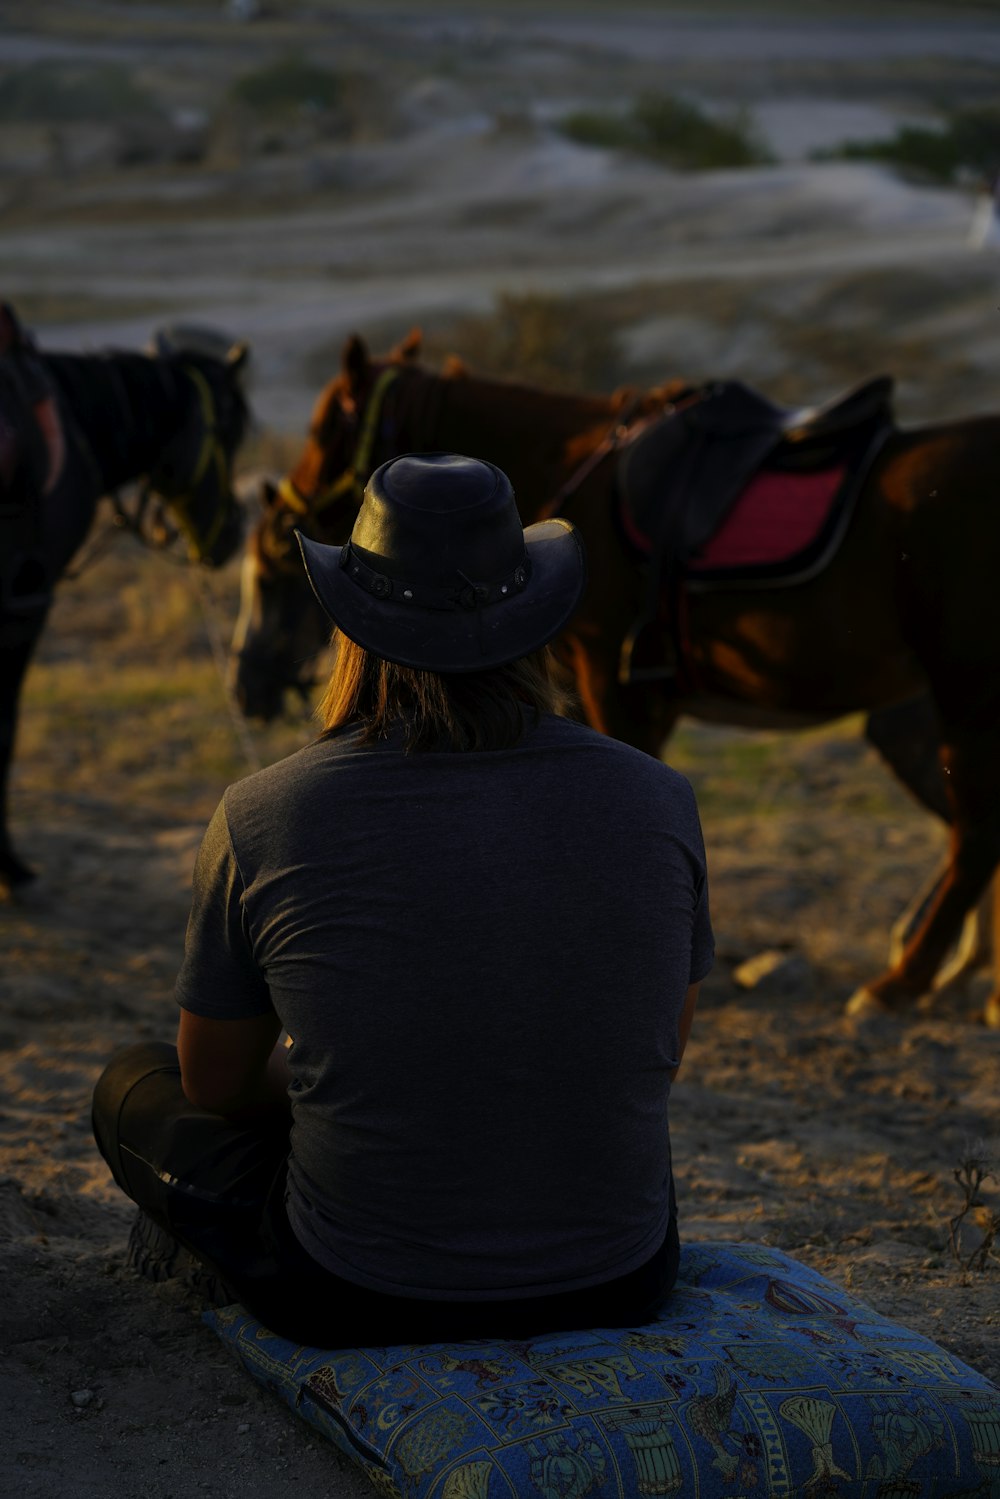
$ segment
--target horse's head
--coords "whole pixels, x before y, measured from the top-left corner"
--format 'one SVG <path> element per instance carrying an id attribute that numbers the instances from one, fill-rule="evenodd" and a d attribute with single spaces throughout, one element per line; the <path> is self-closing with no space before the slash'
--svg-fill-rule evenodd
<path id="1" fill-rule="evenodd" d="M 380 464 L 426 438 L 426 413 L 419 397 L 421 371 L 416 363 L 422 337 L 415 329 L 387 357 L 373 361 L 362 338 L 353 334 L 343 346 L 340 374 L 323 388 L 313 410 L 306 445 L 295 467 L 280 486 L 285 504 L 302 516 L 304 530 L 319 526 L 326 541 L 343 532 L 346 540 L 358 510 L 368 476 Z"/>
<path id="2" fill-rule="evenodd" d="M 200 349 L 159 345 L 158 357 L 168 365 L 180 397 L 180 420 L 172 436 L 164 443 L 148 476 L 149 489 L 164 499 L 173 519 L 185 536 L 193 559 L 214 567 L 223 564 L 236 552 L 243 535 L 243 510 L 233 490 L 233 464 L 248 424 L 249 411 L 243 388 L 243 378 L 249 350 L 245 344 L 234 344 L 222 353 L 210 353 Z"/>
<path id="3" fill-rule="evenodd" d="M 294 691 L 305 701 L 314 682 L 316 659 L 330 640 L 330 623 L 315 599 L 304 570 L 294 533 L 303 518 L 284 503 L 281 487 L 265 479 L 260 488 L 260 517 L 249 538 L 242 565 L 240 611 L 231 645 L 232 679 L 238 705 L 246 717 L 270 722 L 282 714 L 286 691 Z"/>
<path id="4" fill-rule="evenodd" d="M 302 565 L 295 530 L 330 545 L 347 542 L 369 476 L 376 466 L 399 453 L 421 447 L 420 402 L 413 402 L 419 334 L 415 332 L 384 360 L 372 360 L 362 339 L 353 335 L 344 346 L 340 374 L 323 389 L 314 408 L 306 445 L 292 472 L 276 485 L 265 482 L 261 495 L 261 515 L 251 534 L 244 559 L 240 613 L 232 643 L 234 693 L 247 717 L 271 719 L 281 714 L 286 689 L 305 695 L 312 684 L 316 658 L 330 640 L 330 624 L 315 600 Z"/>

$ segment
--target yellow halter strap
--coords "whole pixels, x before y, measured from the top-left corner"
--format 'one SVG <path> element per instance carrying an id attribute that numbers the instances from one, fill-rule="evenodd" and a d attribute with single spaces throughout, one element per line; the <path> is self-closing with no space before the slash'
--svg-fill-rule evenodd
<path id="1" fill-rule="evenodd" d="M 204 556 L 210 552 L 224 524 L 226 507 L 220 503 L 216 508 L 211 525 L 203 533 L 193 524 L 189 512 L 192 501 L 214 461 L 220 498 L 229 490 L 226 454 L 218 433 L 215 405 L 210 385 L 201 371 L 191 365 L 183 365 L 183 371 L 191 379 L 197 394 L 203 420 L 203 433 L 193 473 L 185 485 L 184 493 L 170 498 L 170 508 L 175 512 L 177 523 L 187 538 L 192 557 Z"/>
<path id="2" fill-rule="evenodd" d="M 358 441 L 351 464 L 329 485 L 307 496 L 302 494 L 289 477 L 283 477 L 278 486 L 278 493 L 286 508 L 303 516 L 315 516 L 344 495 L 354 494 L 360 502 L 369 473 L 382 406 L 386 392 L 399 375 L 399 367 L 391 366 L 382 371 L 377 380 L 365 411 Z"/>

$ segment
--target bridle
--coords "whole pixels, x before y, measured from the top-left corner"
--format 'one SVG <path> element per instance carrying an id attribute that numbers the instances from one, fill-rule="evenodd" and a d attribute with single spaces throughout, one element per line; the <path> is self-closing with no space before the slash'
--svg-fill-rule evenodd
<path id="1" fill-rule="evenodd" d="M 220 419 L 219 406 L 210 383 L 201 370 L 189 363 L 181 363 L 179 372 L 190 380 L 196 392 L 201 418 L 201 432 L 197 455 L 190 476 L 182 481 L 166 481 L 154 471 L 141 488 L 136 513 L 124 523 L 146 544 L 161 549 L 170 543 L 169 529 L 161 518 L 155 533 L 147 536 L 142 524 L 151 496 L 160 494 L 168 503 L 178 528 L 186 537 L 194 555 L 209 555 L 227 521 L 226 507 L 220 503 L 215 508 L 212 520 L 207 529 L 200 529 L 192 519 L 192 508 L 207 481 L 213 479 L 220 497 L 230 492 L 229 475 L 230 454 L 224 439 L 224 425 Z"/>
<path id="2" fill-rule="evenodd" d="M 228 520 L 227 507 L 219 503 L 207 532 L 198 529 L 190 512 L 206 479 L 213 472 L 221 498 L 229 492 L 230 447 L 224 439 L 225 429 L 210 382 L 194 364 L 180 363 L 179 372 L 189 378 L 197 395 L 202 422 L 198 452 L 189 478 L 179 481 L 158 476 L 155 470 L 138 486 L 135 506 L 130 509 L 118 488 L 107 493 L 114 513 L 110 528 L 96 537 L 66 576 L 79 577 L 107 548 L 117 532 L 125 531 L 147 549 L 167 554 L 169 560 L 182 561 L 168 552 L 181 531 L 187 538 L 192 557 L 208 555 Z M 83 430 L 77 424 L 74 435 L 83 457 L 93 471 L 99 488 L 103 485 L 100 468 Z M 165 512 L 169 504 L 170 520 Z"/>
<path id="3" fill-rule="evenodd" d="M 346 497 L 354 498 L 360 503 L 370 471 L 378 427 L 386 394 L 400 374 L 400 367 L 390 365 L 379 374 L 365 408 L 358 438 L 350 463 L 336 479 L 306 496 L 287 475 L 278 484 L 278 494 L 286 509 L 303 519 L 314 520 L 332 504 Z"/>

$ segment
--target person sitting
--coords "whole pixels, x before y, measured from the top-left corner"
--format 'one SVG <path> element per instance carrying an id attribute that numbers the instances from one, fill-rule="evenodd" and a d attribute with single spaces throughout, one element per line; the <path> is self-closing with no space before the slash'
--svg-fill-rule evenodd
<path id="1" fill-rule="evenodd" d="M 452 453 L 395 457 L 370 477 L 350 541 L 341 548 L 298 537 L 312 588 L 334 624 L 335 660 L 320 710 L 324 731 L 300 751 L 227 788 L 197 855 L 185 952 L 175 991 L 181 1012 L 176 1046 L 143 1042 L 112 1057 L 94 1092 L 94 1134 L 120 1188 L 141 1207 L 136 1233 L 153 1228 L 221 1277 L 223 1298 L 240 1301 L 275 1333 L 324 1348 L 516 1335 L 649 1321 L 675 1281 L 679 1248 L 667 1106 L 712 954 L 704 846 L 690 783 L 663 763 L 572 720 L 550 643 L 569 621 L 586 584 L 582 541 L 566 520 L 522 526 L 508 478 L 492 464 Z"/>

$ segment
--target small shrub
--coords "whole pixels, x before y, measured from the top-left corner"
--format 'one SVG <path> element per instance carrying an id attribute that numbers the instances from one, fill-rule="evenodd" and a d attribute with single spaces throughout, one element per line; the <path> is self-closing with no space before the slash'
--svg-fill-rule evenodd
<path id="1" fill-rule="evenodd" d="M 604 149 L 623 150 L 640 150 L 636 138 L 635 120 L 630 116 L 594 111 L 576 111 L 563 118 L 559 126 L 563 133 L 580 144 Z"/>
<path id="2" fill-rule="evenodd" d="M 945 127 L 940 129 L 910 126 L 902 127 L 888 140 L 858 141 L 848 142 L 836 150 L 816 153 L 817 160 L 834 158 L 883 161 L 897 167 L 905 173 L 942 182 L 951 182 L 964 172 L 991 179 L 1000 169 L 1000 107 L 983 107 L 956 112 Z"/>
<path id="3" fill-rule="evenodd" d="M 231 100 L 258 113 L 273 116 L 294 113 L 328 112 L 340 108 L 342 93 L 341 82 L 335 74 L 298 56 L 292 55 L 279 60 L 268 66 L 243 75 L 234 82 L 230 90 Z"/>
<path id="4" fill-rule="evenodd" d="M 586 301 L 534 293 L 524 294 L 503 293 L 498 296 L 493 314 L 460 318 L 443 334 L 428 340 L 427 356 L 432 360 L 450 353 L 466 360 L 477 372 L 557 389 L 613 388 L 617 385 L 620 361 L 617 339 L 607 319 L 593 315 Z"/>
<path id="5" fill-rule="evenodd" d="M 707 114 L 691 102 L 670 95 L 646 94 L 637 100 L 626 115 L 586 111 L 570 114 L 560 123 L 563 133 L 582 144 L 612 149 L 630 150 L 685 170 L 708 170 L 750 166 L 766 162 L 771 159 L 756 139 L 747 121 L 740 116 L 723 121 Z"/>
<path id="6" fill-rule="evenodd" d="M 694 105 L 668 95 L 646 95 L 638 101 L 633 112 L 637 127 L 642 133 L 649 154 L 659 156 L 675 165 L 704 170 L 749 166 L 766 161 L 768 156 L 755 140 L 747 123 L 738 117 L 728 122 L 707 116 Z"/>
<path id="7" fill-rule="evenodd" d="M 961 1209 L 949 1221 L 949 1245 L 952 1256 L 966 1270 L 984 1270 L 989 1259 L 997 1260 L 994 1246 L 1000 1233 L 1000 1214 L 982 1198 L 981 1189 L 983 1182 L 996 1175 L 995 1163 L 986 1152 L 982 1142 L 976 1142 L 968 1150 L 952 1173 L 964 1200 Z M 975 1224 L 979 1232 L 979 1241 L 969 1253 L 961 1232 L 967 1221 Z"/>
<path id="8" fill-rule="evenodd" d="M 823 153 L 818 159 L 837 157 L 848 160 L 866 160 L 886 162 L 909 174 L 949 182 L 958 166 L 953 143 L 948 133 L 917 127 L 903 127 L 890 141 L 846 142 L 838 151 Z"/>
<path id="9" fill-rule="evenodd" d="M 61 62 L 35 62 L 6 73 L 0 85 L 0 120 L 8 122 L 52 122 L 105 121 L 157 115 L 161 112 L 153 97 L 137 86 L 128 70 L 117 64 L 89 64 Z"/>

